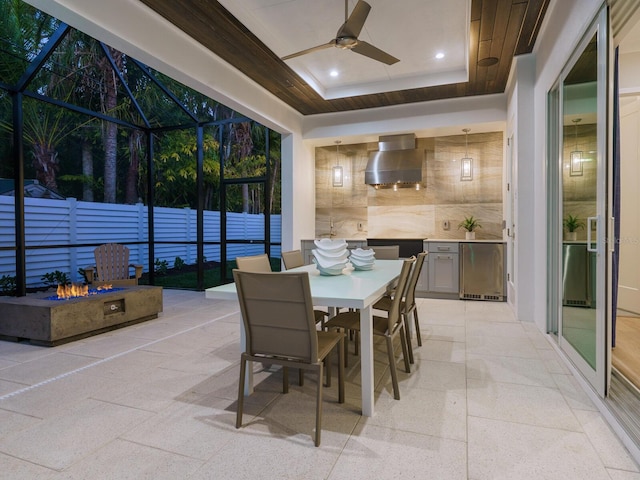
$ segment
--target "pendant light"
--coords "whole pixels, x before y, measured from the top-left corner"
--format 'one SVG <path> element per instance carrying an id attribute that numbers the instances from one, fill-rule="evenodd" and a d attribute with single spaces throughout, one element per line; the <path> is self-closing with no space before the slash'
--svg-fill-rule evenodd
<path id="1" fill-rule="evenodd" d="M 583 152 L 578 149 L 578 124 L 581 120 L 581 118 L 576 118 L 571 121 L 574 123 L 575 139 L 575 146 L 574 150 L 570 154 L 570 176 L 583 176 L 583 157 L 582 159 Z"/>
<path id="2" fill-rule="evenodd" d="M 465 134 L 465 157 L 461 159 L 461 172 L 460 181 L 471 181 L 473 178 L 473 160 L 468 154 L 468 133 L 471 129 L 466 128 L 462 130 Z"/>
<path id="3" fill-rule="evenodd" d="M 343 167 L 339 163 L 339 144 L 341 143 L 340 139 L 335 141 L 336 147 L 336 165 L 332 169 L 332 183 L 333 187 L 343 187 Z"/>

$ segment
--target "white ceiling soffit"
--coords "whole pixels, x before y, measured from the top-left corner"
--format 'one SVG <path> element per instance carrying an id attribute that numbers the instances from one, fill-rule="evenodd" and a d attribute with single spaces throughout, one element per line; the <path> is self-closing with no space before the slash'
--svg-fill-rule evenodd
<path id="1" fill-rule="evenodd" d="M 354 52 L 332 47 L 287 60 L 289 66 L 325 99 L 330 99 L 447 84 L 468 81 L 468 56 L 471 0 L 367 0 L 371 8 L 359 38 L 398 58 L 399 62 L 389 66 Z M 219 0 L 222 5 L 276 54 L 280 57 L 330 42 L 344 22 L 345 8 L 344 0 Z M 349 0 L 349 15 L 358 1 Z M 439 52 L 446 56 L 441 59 L 436 58 Z M 332 71 L 338 72 L 338 76 L 331 76 Z"/>

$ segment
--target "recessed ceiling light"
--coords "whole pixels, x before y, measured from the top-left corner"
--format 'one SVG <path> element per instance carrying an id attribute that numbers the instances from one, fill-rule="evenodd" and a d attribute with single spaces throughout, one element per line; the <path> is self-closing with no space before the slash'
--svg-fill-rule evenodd
<path id="1" fill-rule="evenodd" d="M 330 71 L 330 76 L 335 77 L 336 77 L 340 74 L 339 73 L 337 70 L 334 70 Z"/>
<path id="2" fill-rule="evenodd" d="M 441 59 L 445 57 L 445 54 L 441 52 L 438 52 L 435 56 L 436 59 Z"/>

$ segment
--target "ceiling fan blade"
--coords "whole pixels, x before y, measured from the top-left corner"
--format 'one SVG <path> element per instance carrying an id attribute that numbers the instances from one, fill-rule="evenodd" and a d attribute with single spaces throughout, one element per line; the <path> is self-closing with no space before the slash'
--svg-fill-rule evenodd
<path id="1" fill-rule="evenodd" d="M 303 50 L 286 56 L 281 58 L 282 61 L 310 53 L 328 48 L 335 46 L 335 39 L 332 39 L 330 42 Z"/>
<path id="2" fill-rule="evenodd" d="M 351 49 L 354 52 L 368 57 L 386 64 L 391 65 L 400 61 L 398 59 L 374 46 L 366 42 L 359 40 L 356 46 Z"/>
<path id="3" fill-rule="evenodd" d="M 371 6 L 363 0 L 359 0 L 348 19 L 346 21 L 338 30 L 337 37 L 349 36 L 352 37 L 357 38 L 361 31 L 371 9 Z"/>

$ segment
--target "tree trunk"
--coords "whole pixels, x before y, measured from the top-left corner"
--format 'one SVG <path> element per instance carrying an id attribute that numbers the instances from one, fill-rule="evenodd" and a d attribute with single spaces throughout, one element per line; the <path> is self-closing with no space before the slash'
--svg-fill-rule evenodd
<path id="1" fill-rule="evenodd" d="M 135 204 L 138 200 L 139 195 L 137 189 L 139 164 L 140 160 L 139 156 L 140 150 L 140 138 L 143 134 L 138 130 L 133 130 L 129 137 L 129 146 L 130 160 L 127 173 L 125 191 L 125 204 Z"/>
<path id="2" fill-rule="evenodd" d="M 82 172 L 85 179 L 83 182 L 83 201 L 92 202 L 94 201 L 92 180 L 93 182 L 93 159 L 92 146 L 90 142 L 85 140 L 82 144 Z"/>
<path id="3" fill-rule="evenodd" d="M 58 155 L 55 148 L 41 142 L 37 142 L 34 146 L 34 160 L 33 162 L 36 173 L 36 180 L 47 188 L 55 192 L 58 192 L 56 173 L 59 168 Z"/>
<path id="4" fill-rule="evenodd" d="M 116 203 L 117 155 L 117 135 L 118 129 L 115 123 L 107 122 L 104 134 L 105 161 L 104 184 L 104 203 Z M 110 114 L 117 108 L 117 95 L 118 79 L 109 62 L 103 59 L 100 64 L 104 77 L 104 107 L 105 113 Z M 116 67 L 122 70 L 123 60 L 123 54 L 112 48 L 109 49 Z"/>

